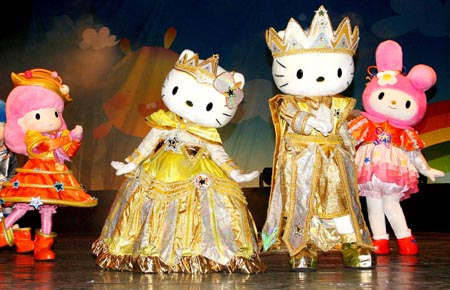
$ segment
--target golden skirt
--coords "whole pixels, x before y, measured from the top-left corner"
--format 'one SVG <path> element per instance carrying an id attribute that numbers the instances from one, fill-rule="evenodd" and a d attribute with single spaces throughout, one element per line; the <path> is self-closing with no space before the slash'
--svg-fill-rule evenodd
<path id="1" fill-rule="evenodd" d="M 99 238 L 94 242 L 92 249 L 97 258 L 97 264 L 104 269 L 135 271 L 149 273 L 181 272 L 186 273 L 234 272 L 253 273 L 266 271 L 266 267 L 260 260 L 258 252 L 256 227 L 247 206 L 247 202 L 239 185 L 226 177 L 219 167 L 210 159 L 205 157 L 199 158 L 193 163 L 186 156 L 166 151 L 155 158 L 147 161 L 125 180 L 118 192 Z"/>

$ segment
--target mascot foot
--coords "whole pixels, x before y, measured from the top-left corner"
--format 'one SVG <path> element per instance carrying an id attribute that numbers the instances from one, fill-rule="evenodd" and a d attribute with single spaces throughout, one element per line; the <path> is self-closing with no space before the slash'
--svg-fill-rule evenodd
<path id="1" fill-rule="evenodd" d="M 363 246 L 359 246 L 354 243 L 344 243 L 342 249 L 343 263 L 345 267 L 357 269 L 371 269 L 375 267 L 376 263 L 376 256 L 375 252 L 371 249 Z"/>
<path id="2" fill-rule="evenodd" d="M 375 253 L 379 255 L 386 255 L 390 254 L 389 244 L 389 240 L 385 239 L 381 239 L 379 240 L 373 240 L 373 245 L 375 249 Z"/>
<path id="3" fill-rule="evenodd" d="M 16 252 L 19 253 L 23 253 L 32 252 L 34 249 L 34 243 L 32 239 L 31 238 L 31 228 L 17 228 L 19 229 L 14 229 L 14 242 L 16 246 Z"/>
<path id="4" fill-rule="evenodd" d="M 0 247 L 10 246 L 10 247 L 14 246 L 14 234 L 12 228 L 5 229 L 5 226 L 3 220 L 2 221 L 0 224 Z"/>
<path id="5" fill-rule="evenodd" d="M 36 230 L 36 232 L 34 244 L 35 248 L 34 249 L 34 256 L 35 260 L 54 260 L 55 258 L 55 253 L 51 250 L 51 246 L 53 245 L 56 234 L 54 233 L 49 234 L 45 234 L 43 233 L 38 230 Z"/>
<path id="6" fill-rule="evenodd" d="M 318 256 L 317 252 L 316 251 L 312 249 L 307 247 L 301 251 L 296 255 L 293 258 L 292 256 L 290 261 L 291 271 L 298 272 L 308 272 L 315 271 L 317 270 Z"/>
<path id="7" fill-rule="evenodd" d="M 414 255 L 418 254 L 418 247 L 415 238 L 412 236 L 409 237 L 400 239 L 397 240 L 398 249 L 398 253 L 401 255 Z"/>

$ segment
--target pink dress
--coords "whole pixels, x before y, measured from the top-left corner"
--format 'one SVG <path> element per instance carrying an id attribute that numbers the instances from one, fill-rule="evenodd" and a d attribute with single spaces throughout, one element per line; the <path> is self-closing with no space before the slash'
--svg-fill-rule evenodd
<path id="1" fill-rule="evenodd" d="M 379 198 L 384 195 L 397 195 L 402 200 L 408 198 L 413 193 L 418 192 L 418 172 L 410 160 L 407 153 L 409 151 L 420 150 L 424 147 L 424 143 L 420 138 L 417 132 L 412 128 L 399 128 L 394 126 L 387 121 L 381 122 L 376 122 L 369 120 L 366 116 L 362 116 L 351 121 L 349 125 L 349 131 L 356 140 L 358 145 L 355 158 L 358 169 L 358 185 L 361 192 L 360 196 L 367 196 Z"/>

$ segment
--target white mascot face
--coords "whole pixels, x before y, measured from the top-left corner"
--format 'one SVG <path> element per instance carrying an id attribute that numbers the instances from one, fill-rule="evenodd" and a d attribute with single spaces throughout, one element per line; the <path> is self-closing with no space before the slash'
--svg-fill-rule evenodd
<path id="1" fill-rule="evenodd" d="M 175 67 L 168 74 L 164 82 L 162 90 L 162 99 L 167 108 L 179 116 L 201 126 L 218 128 L 224 126 L 230 122 L 237 110 L 239 104 L 243 97 L 244 76 L 239 73 L 231 73 L 227 72 L 222 68 L 218 66 L 216 78 L 213 82 L 198 82 L 196 78 L 190 73 L 180 70 Z M 189 50 L 185 50 L 180 56 L 180 60 L 186 56 L 189 58 L 193 56 L 193 52 Z"/>
<path id="2" fill-rule="evenodd" d="M 337 94 L 343 92 L 351 84 L 354 73 L 354 61 L 351 55 L 343 53 L 308 53 L 286 55 L 274 58 L 272 69 L 274 81 L 279 90 L 286 94 L 308 96 L 325 96 Z"/>

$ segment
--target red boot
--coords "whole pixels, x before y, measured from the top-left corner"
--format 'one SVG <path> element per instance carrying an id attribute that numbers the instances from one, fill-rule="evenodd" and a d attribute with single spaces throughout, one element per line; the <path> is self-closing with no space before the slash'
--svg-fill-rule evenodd
<path id="1" fill-rule="evenodd" d="M 378 240 L 373 240 L 373 241 L 372 245 L 374 246 L 376 254 L 381 255 L 386 255 L 390 254 L 389 244 L 389 240 L 385 239 L 382 239 Z"/>
<path id="2" fill-rule="evenodd" d="M 2 247 L 7 246 L 7 245 L 12 247 L 14 244 L 14 236 L 13 232 L 11 228 L 5 229 L 4 223 L 3 220 L 0 223 L 0 247 Z"/>
<path id="3" fill-rule="evenodd" d="M 51 249 L 52 244 L 53 246 L 55 236 L 57 235 L 55 233 L 47 234 L 42 233 L 40 230 L 36 230 L 36 233 L 34 243 L 34 256 L 35 260 L 54 260 L 55 258 L 55 254 Z"/>
<path id="4" fill-rule="evenodd" d="M 25 253 L 30 252 L 34 250 L 34 243 L 31 238 L 31 228 L 19 228 L 13 230 L 14 234 L 14 242 L 16 246 L 16 252 L 19 253 Z"/>
<path id="5" fill-rule="evenodd" d="M 401 255 L 416 255 L 418 252 L 418 247 L 415 238 L 411 235 L 412 236 L 400 239 L 397 240 L 398 249 L 398 253 Z"/>

